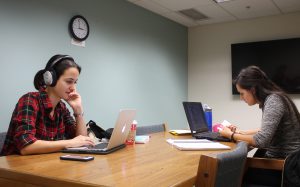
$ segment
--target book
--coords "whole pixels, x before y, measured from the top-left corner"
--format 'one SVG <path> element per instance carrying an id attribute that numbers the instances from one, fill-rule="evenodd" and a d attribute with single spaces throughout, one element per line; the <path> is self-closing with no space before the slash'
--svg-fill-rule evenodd
<path id="1" fill-rule="evenodd" d="M 223 120 L 222 124 L 221 122 L 222 125 L 227 127 L 231 125 L 231 123 L 226 120 Z"/>
<path id="2" fill-rule="evenodd" d="M 148 135 L 139 135 L 135 137 L 135 143 L 138 144 L 144 144 L 148 142 L 149 142 L 150 138 L 150 136 Z"/>
<path id="3" fill-rule="evenodd" d="M 191 130 L 170 130 L 169 133 L 173 135 L 177 135 L 175 136 L 180 135 L 187 135 L 191 134 Z"/>

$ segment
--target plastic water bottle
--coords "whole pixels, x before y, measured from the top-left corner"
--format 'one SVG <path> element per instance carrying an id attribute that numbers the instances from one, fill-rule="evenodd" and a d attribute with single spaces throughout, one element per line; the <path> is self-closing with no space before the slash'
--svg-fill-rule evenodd
<path id="1" fill-rule="evenodd" d="M 137 121 L 135 120 L 134 120 L 131 125 L 131 127 L 127 138 L 125 143 L 128 145 L 132 145 L 135 144 L 136 129 L 137 125 Z"/>
<path id="2" fill-rule="evenodd" d="M 205 115 L 206 121 L 210 132 L 211 130 L 212 132 L 212 108 L 211 108 L 206 104 L 204 104 L 203 107 L 204 113 L 205 111 Z"/>

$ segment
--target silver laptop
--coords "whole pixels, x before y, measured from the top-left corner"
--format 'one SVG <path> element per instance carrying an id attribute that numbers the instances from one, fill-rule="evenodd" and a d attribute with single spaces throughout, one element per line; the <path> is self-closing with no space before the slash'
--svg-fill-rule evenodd
<path id="1" fill-rule="evenodd" d="M 107 143 L 100 143 L 92 147 L 82 146 L 84 147 L 68 148 L 67 148 L 61 151 L 63 152 L 68 153 L 79 153 L 100 154 L 107 154 L 115 151 L 125 147 L 125 142 L 130 130 L 131 125 L 134 119 L 136 114 L 136 110 L 130 109 L 123 109 L 125 110 L 120 110 L 119 115 L 118 117 L 112 133 L 111 137 Z"/>

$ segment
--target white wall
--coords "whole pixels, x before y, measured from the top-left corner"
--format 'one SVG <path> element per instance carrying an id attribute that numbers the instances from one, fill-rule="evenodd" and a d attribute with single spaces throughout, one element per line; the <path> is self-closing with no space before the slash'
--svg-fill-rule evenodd
<path id="1" fill-rule="evenodd" d="M 239 99 L 239 96 L 233 96 L 231 90 L 232 86 L 231 71 L 231 44 L 236 43 L 257 41 L 300 37 L 300 13 L 294 13 L 285 15 L 268 17 L 256 19 L 234 22 L 195 27 L 189 29 L 189 43 L 188 50 L 189 54 L 188 71 L 188 101 L 200 101 L 204 103 L 208 103 L 213 109 L 213 123 L 220 122 L 226 119 L 244 129 L 260 127 L 261 111 L 257 105 L 250 107 L 245 103 Z M 293 95 L 291 97 L 295 102 L 299 109 L 300 106 L 300 95 Z"/>

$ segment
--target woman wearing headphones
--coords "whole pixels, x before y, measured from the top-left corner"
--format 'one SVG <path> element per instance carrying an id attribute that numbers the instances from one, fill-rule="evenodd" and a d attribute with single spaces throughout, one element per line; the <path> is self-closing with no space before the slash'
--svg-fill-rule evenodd
<path id="1" fill-rule="evenodd" d="M 77 65 L 72 57 L 65 55 L 54 55 L 48 62 L 45 69 L 38 71 L 34 78 L 34 85 L 38 92 L 30 92 L 22 96 L 19 100 L 14 110 L 3 147 L 0 155 L 20 154 L 25 155 L 55 152 L 68 147 L 77 147 L 85 145 L 94 145 L 92 139 L 87 136 L 87 131 L 83 117 L 83 108 L 80 95 L 76 90 L 76 85 L 81 69 L 80 65 Z M 65 104 L 62 100 L 66 101 L 73 110 L 73 117 L 70 113 Z"/>

